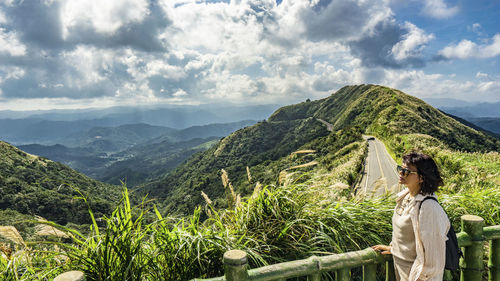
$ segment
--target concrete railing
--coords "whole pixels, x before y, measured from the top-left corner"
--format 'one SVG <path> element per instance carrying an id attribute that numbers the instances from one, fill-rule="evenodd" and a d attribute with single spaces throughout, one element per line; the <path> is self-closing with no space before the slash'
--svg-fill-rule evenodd
<path id="1" fill-rule="evenodd" d="M 345 281 L 350 280 L 351 268 L 362 267 L 363 281 L 375 281 L 378 265 L 385 265 L 386 281 L 395 281 L 391 255 L 384 256 L 369 248 L 363 250 L 319 257 L 313 256 L 306 259 L 287 262 L 252 269 L 248 269 L 248 260 L 245 252 L 238 250 L 232 250 L 224 253 L 225 276 L 207 279 L 194 279 L 194 281 L 254 281 L 283 280 L 296 277 L 306 277 L 310 281 L 319 281 L 324 273 L 334 273 L 337 281 Z M 485 269 L 483 265 L 484 243 L 489 240 L 489 255 L 488 268 L 490 281 L 500 281 L 500 225 L 484 227 L 484 221 L 481 217 L 469 215 L 461 217 L 462 231 L 457 235 L 459 246 L 463 248 L 464 257 L 460 262 L 460 281 L 475 281 L 482 280 L 482 276 Z M 446 271 L 442 280 L 451 280 L 452 274 Z"/>

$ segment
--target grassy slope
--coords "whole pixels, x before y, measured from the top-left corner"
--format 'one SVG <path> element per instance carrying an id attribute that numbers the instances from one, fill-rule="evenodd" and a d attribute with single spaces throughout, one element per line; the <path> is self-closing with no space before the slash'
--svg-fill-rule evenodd
<path id="1" fill-rule="evenodd" d="M 166 199 L 167 212 L 175 212 L 188 213 L 197 205 L 204 201 L 199 192 L 204 191 L 211 199 L 224 198 L 224 192 L 220 180 L 220 169 L 226 169 L 237 190 L 244 195 L 250 192 L 253 186 L 246 181 L 246 166 L 250 167 L 254 181 L 263 181 L 267 183 L 277 183 L 279 171 L 292 166 L 289 155 L 297 149 L 314 149 L 319 150 L 317 157 L 322 160 L 316 168 L 328 170 L 328 161 L 334 161 L 333 152 L 352 142 L 359 141 L 359 133 L 371 133 L 387 141 L 397 134 L 421 133 L 429 135 L 440 140 L 450 148 L 466 151 L 494 151 L 500 148 L 499 140 L 461 124 L 420 100 L 396 90 L 380 86 L 370 85 L 347 86 L 328 97 L 320 100 L 305 102 L 280 108 L 266 121 L 240 130 L 223 139 L 218 145 L 207 151 L 196 155 L 162 179 L 146 188 L 154 194 Z M 326 132 L 326 127 L 315 119 L 320 119 L 330 122 L 334 127 L 334 133 Z M 395 150 L 401 155 L 402 151 L 396 145 Z M 401 143 L 402 146 L 412 145 Z"/>
<path id="2" fill-rule="evenodd" d="M 199 138 L 173 143 L 168 141 L 147 145 L 136 146 L 133 148 L 122 153 L 127 157 L 123 160 L 117 161 L 105 168 L 94 173 L 95 177 L 102 181 L 113 184 L 120 184 L 121 181 L 126 182 L 128 187 L 133 187 L 155 178 L 173 169 L 192 155 L 197 152 L 207 150 L 212 145 L 220 139 L 216 137 L 203 139 Z"/>
<path id="3" fill-rule="evenodd" d="M 345 94 L 323 100 L 279 109 L 268 122 L 239 131 L 230 136 L 206 153 L 199 154 L 179 169 L 193 168 L 185 172 L 194 173 L 196 164 L 212 165 L 216 165 L 219 157 L 232 163 L 242 157 L 247 158 L 254 155 L 276 157 L 251 167 L 252 172 L 258 165 L 270 169 L 275 166 L 280 168 L 315 160 L 319 163 L 307 173 L 302 170 L 288 169 L 284 178 L 279 185 L 256 188 L 251 197 L 244 198 L 234 209 L 214 209 L 213 203 L 204 204 L 185 219 L 158 217 L 158 221 L 146 225 L 139 214 L 152 211 L 139 206 L 131 211 L 125 204 L 107 220 L 107 231 L 102 231 L 83 243 L 80 248 L 71 250 L 72 268 L 84 270 L 88 276 L 121 280 L 134 277 L 143 280 L 188 280 L 192 278 L 221 276 L 223 267 L 221 263 L 223 253 L 230 249 L 242 249 L 248 253 L 251 267 L 288 260 L 361 249 L 377 243 L 388 243 L 391 233 L 392 198 L 375 199 L 367 197 L 353 196 L 348 187 L 352 171 L 356 171 L 366 151 L 366 143 L 359 140 L 359 133 L 365 129 L 385 139 L 386 143 L 398 155 L 411 148 L 416 148 L 432 155 L 441 167 L 446 184 L 439 195 L 442 203 L 455 223 L 459 215 L 464 213 L 477 214 L 485 218 L 487 224 L 500 224 L 498 209 L 500 194 L 498 189 L 500 157 L 497 152 L 460 152 L 449 148 L 453 145 L 460 145 L 460 139 L 439 139 L 431 136 L 448 132 L 446 128 L 433 128 L 431 115 L 432 109 L 427 109 L 421 103 L 417 103 L 417 118 L 398 115 L 400 119 L 393 119 L 395 113 L 384 97 L 395 100 L 403 95 L 377 92 L 388 88 L 360 86 L 341 89 Z M 282 145 L 289 140 L 272 135 L 286 135 L 295 129 L 288 126 L 281 128 L 278 124 L 299 125 L 303 138 L 306 128 L 314 128 L 317 121 L 309 126 L 300 126 L 309 120 L 309 113 L 333 123 L 339 131 L 307 139 L 291 139 L 305 141 L 292 149 L 285 146 L 284 150 L 311 149 L 316 151 L 291 157 L 288 151 L 282 156 L 264 145 Z M 498 146 L 495 142 L 471 131 L 472 136 L 479 139 L 472 144 L 472 149 L 480 151 L 489 149 L 487 145 Z M 347 108 L 324 101 L 329 99 L 343 100 Z M 28 274 L 39 276 L 50 270 L 47 266 Z M 412 129 L 409 122 L 415 122 L 426 134 L 419 133 L 419 127 Z M 396 110 L 409 111 L 403 101 Z M 444 124 L 467 130 L 444 119 Z M 418 106 L 430 116 L 420 117 Z M 371 96 L 376 99 L 358 100 L 362 95 Z M 16 268 L 7 268 L 6 273 L 14 274 Z M 244 153 L 250 148 L 257 153 L 250 155 Z M 230 172 L 230 176 L 236 183 L 238 178 Z M 372 105 L 361 110 L 362 103 Z M 349 97 L 350 90 L 357 98 Z M 259 140 L 255 145 L 248 140 Z M 393 126 L 404 129 L 394 131 Z M 253 173 L 253 178 L 257 178 L 259 173 Z M 359 272 L 353 272 L 354 279 Z M 100 255 L 104 250 L 108 255 Z M 164 179 L 175 180 L 168 176 Z"/>
<path id="4" fill-rule="evenodd" d="M 204 152 L 196 154 L 186 162 L 155 184 L 148 187 L 153 194 L 168 199 L 165 203 L 169 211 L 180 211 L 184 213 L 190 213 L 198 205 L 202 203 L 203 199 L 200 195 L 202 190 L 212 198 L 218 198 L 223 197 L 224 193 L 220 178 L 220 169 L 226 169 L 240 192 L 250 191 L 250 185 L 242 180 L 246 177 L 246 166 L 253 167 L 263 163 L 270 164 L 288 155 L 306 143 L 320 137 L 328 136 L 328 132 L 322 124 L 311 118 L 307 119 L 275 122 L 261 122 L 253 126 L 242 129 L 221 140 L 219 144 Z M 254 174 L 254 180 L 262 180 L 263 174 Z"/>
<path id="5" fill-rule="evenodd" d="M 0 142 L 0 209 L 11 209 L 23 214 L 36 215 L 41 215 L 48 219 L 64 224 L 68 222 L 81 223 L 89 223 L 87 208 L 82 201 L 73 198 L 80 195 L 72 187 L 77 188 L 89 196 L 89 201 L 98 216 L 110 212 L 119 198 L 119 189 L 114 186 L 96 181 L 85 176 L 62 164 L 28 154 L 4 142 Z"/>

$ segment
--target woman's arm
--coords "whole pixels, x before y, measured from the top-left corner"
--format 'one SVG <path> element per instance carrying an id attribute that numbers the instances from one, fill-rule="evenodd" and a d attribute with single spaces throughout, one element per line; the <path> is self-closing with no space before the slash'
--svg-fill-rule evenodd
<path id="1" fill-rule="evenodd" d="M 446 246 L 447 235 L 450 225 L 448 217 L 440 205 L 436 202 L 432 200 L 428 200 L 422 203 L 419 216 L 419 224 L 420 236 L 424 250 L 424 263 L 422 271 L 419 277 L 420 280 L 424 281 L 438 274 L 442 274 L 444 270 L 446 255 L 445 244 Z"/>

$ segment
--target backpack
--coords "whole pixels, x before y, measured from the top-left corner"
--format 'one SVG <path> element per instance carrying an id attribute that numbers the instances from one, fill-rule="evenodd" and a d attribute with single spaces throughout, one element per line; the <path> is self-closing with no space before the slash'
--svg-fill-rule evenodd
<path id="1" fill-rule="evenodd" d="M 457 237 L 454 229 L 450 221 L 450 228 L 447 234 L 446 248 L 446 252 L 445 269 L 454 271 L 459 269 L 459 261 L 462 256 L 463 258 L 463 254 L 458 244 Z M 425 200 L 431 199 L 439 203 L 437 199 L 430 196 L 425 197 L 420 205 L 419 209 Z"/>

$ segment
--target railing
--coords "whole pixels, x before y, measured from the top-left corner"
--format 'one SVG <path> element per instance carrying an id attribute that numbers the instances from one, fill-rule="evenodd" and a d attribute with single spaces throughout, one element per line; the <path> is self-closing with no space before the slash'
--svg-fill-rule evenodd
<path id="1" fill-rule="evenodd" d="M 306 277 L 310 281 L 320 281 L 323 273 L 334 272 L 337 281 L 349 281 L 352 268 L 363 267 L 363 281 L 376 281 L 378 264 L 385 264 L 386 281 L 395 281 L 391 255 L 384 256 L 369 248 L 363 250 L 319 257 L 313 256 L 306 259 L 281 263 L 248 270 L 247 256 L 245 252 L 238 250 L 227 251 L 224 255 L 225 276 L 208 279 L 194 279 L 193 281 L 261 281 L 276 280 L 283 281 L 289 278 Z M 469 215 L 461 217 L 462 231 L 457 236 L 459 246 L 463 248 L 464 257 L 460 262 L 460 281 L 481 281 L 484 270 L 483 264 L 484 242 L 489 240 L 489 255 L 488 268 L 490 281 L 500 281 L 500 225 L 483 227 L 484 221 L 481 217 Z M 442 280 L 452 280 L 452 274 L 446 270 Z"/>

